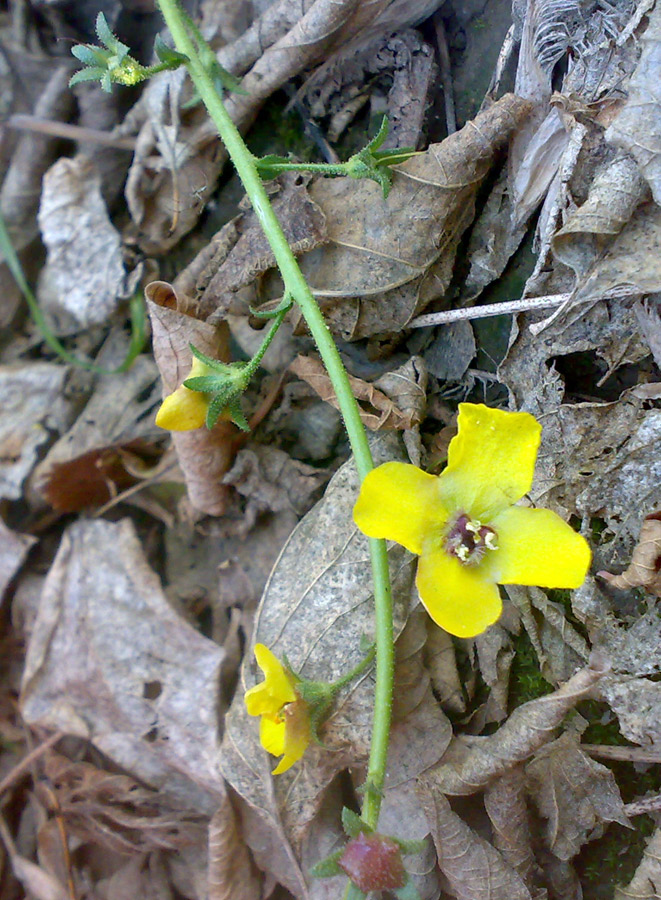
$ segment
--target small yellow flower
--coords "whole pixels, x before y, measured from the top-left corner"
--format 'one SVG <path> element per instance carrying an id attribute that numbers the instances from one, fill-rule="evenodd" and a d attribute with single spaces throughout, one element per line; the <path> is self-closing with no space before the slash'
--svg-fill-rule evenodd
<path id="1" fill-rule="evenodd" d="M 265 750 L 273 755 L 282 757 L 272 774 L 276 775 L 285 772 L 302 757 L 311 739 L 310 715 L 308 704 L 300 698 L 296 690 L 297 679 L 282 664 L 266 646 L 258 643 L 255 647 L 255 657 L 265 676 L 265 680 L 247 691 L 244 698 L 249 715 L 261 716 L 260 729 L 260 741 Z"/>
<path id="2" fill-rule="evenodd" d="M 514 506 L 531 488 L 542 426 L 526 412 L 511 413 L 469 403 L 459 405 L 458 432 L 448 448 L 448 465 L 440 476 L 432 476 L 409 464 L 390 462 L 373 469 L 364 480 L 354 511 L 354 521 L 368 537 L 392 539 L 420 557 L 416 582 L 421 599 L 432 619 L 447 632 L 463 638 L 477 636 L 498 619 L 503 608 L 497 584 L 536 585 L 549 588 L 575 588 L 581 585 L 587 573 L 591 556 L 587 542 L 553 511 Z"/>
<path id="3" fill-rule="evenodd" d="M 157 426 L 172 431 L 186 431 L 200 428 L 205 424 L 210 398 L 208 394 L 190 390 L 182 384 L 164 399 L 156 416 L 155 422 Z M 204 362 L 194 357 L 188 378 L 207 375 L 211 372 L 209 368 Z"/>

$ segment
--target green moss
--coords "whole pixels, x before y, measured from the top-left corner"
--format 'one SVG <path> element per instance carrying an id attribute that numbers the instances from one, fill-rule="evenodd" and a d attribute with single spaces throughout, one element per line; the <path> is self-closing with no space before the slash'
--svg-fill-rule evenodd
<path id="1" fill-rule="evenodd" d="M 545 695 L 553 691 L 553 687 L 541 674 L 536 653 L 527 634 L 523 632 L 517 639 L 515 645 L 515 656 L 511 667 L 509 696 L 510 702 L 510 711 L 528 701 Z"/>
<path id="2" fill-rule="evenodd" d="M 650 816 L 642 815 L 632 819 L 632 830 L 617 824 L 611 825 L 603 837 L 586 845 L 576 861 L 576 870 L 582 883 L 584 900 L 611 900 L 616 885 L 626 885 L 631 879 L 642 857 L 647 839 L 654 830 L 654 823 Z"/>

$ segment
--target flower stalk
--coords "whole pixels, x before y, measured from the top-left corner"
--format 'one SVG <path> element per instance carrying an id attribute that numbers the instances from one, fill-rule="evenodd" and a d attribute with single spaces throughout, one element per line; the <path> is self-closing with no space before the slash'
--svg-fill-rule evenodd
<path id="1" fill-rule="evenodd" d="M 321 312 L 300 269 L 272 207 L 253 157 L 224 106 L 213 77 L 201 60 L 198 34 L 195 42 L 186 26 L 186 19 L 177 0 L 159 0 L 159 6 L 173 39 L 176 50 L 186 58 L 186 66 L 197 91 L 218 131 L 239 176 L 273 252 L 284 282 L 285 294 L 291 296 L 299 306 L 318 349 L 335 390 L 361 482 L 374 467 L 366 433 L 339 353 Z M 392 603 L 386 546 L 384 540 L 370 539 L 370 555 L 373 574 L 376 621 L 376 679 L 373 729 L 363 813 L 364 820 L 373 828 L 377 826 L 385 773 L 391 714 L 394 661 Z"/>

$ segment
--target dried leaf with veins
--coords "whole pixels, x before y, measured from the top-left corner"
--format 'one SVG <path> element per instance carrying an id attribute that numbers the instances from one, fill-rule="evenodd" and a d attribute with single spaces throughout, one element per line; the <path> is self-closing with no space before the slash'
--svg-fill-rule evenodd
<path id="1" fill-rule="evenodd" d="M 190 343 L 211 358 L 229 361 L 229 334 L 226 322 L 215 326 L 179 311 L 181 302 L 170 285 L 163 282 L 153 282 L 146 287 L 147 306 L 152 326 L 154 355 L 162 378 L 164 397 L 178 388 L 189 374 L 192 362 Z M 235 451 L 234 439 L 238 431 L 233 424 L 220 419 L 212 429 L 200 428 L 193 431 L 172 433 L 172 439 L 186 483 L 190 503 L 195 510 L 210 515 L 222 515 L 227 505 L 229 489 L 221 480 L 231 467 Z"/>
<path id="2" fill-rule="evenodd" d="M 661 597 L 661 512 L 654 512 L 645 517 L 637 544 L 634 550 L 631 562 L 627 569 L 619 575 L 614 575 L 604 571 L 599 572 L 598 576 L 606 581 L 613 587 L 624 590 L 636 587 L 643 587 L 658 597 Z"/>
<path id="3" fill-rule="evenodd" d="M 606 669 L 598 668 L 590 666 L 580 670 L 555 692 L 538 699 L 530 701 L 517 708 L 508 719 L 494 734 L 484 737 L 459 737 L 454 739 L 439 764 L 428 773 L 427 781 L 443 793 L 450 795 L 469 795 L 483 789 L 494 779 L 528 758 L 543 745 L 554 738 L 556 729 L 575 704 L 586 696 L 605 674 Z"/>
<path id="4" fill-rule="evenodd" d="M 571 860 L 589 839 L 602 834 L 605 823 L 616 822 L 624 826 L 630 826 L 614 776 L 609 769 L 588 757 L 581 749 L 576 735 L 567 733 L 540 750 L 525 769 L 529 792 L 540 814 L 546 821 L 544 837 L 547 846 L 557 858 Z"/>
<path id="5" fill-rule="evenodd" d="M 534 895 L 540 876 L 532 845 L 531 823 L 526 800 L 525 781 L 523 767 L 519 765 L 512 768 L 486 787 L 484 798 L 485 808 L 492 826 L 494 844 L 505 860 L 520 876 L 530 891 Z"/>
<path id="6" fill-rule="evenodd" d="M 504 859 L 498 851 L 469 827 L 451 808 L 449 803 L 432 780 L 425 778 L 420 781 L 419 793 L 420 801 L 425 812 L 437 852 L 439 868 L 447 880 L 451 894 L 459 900 L 531 900 L 531 894 L 521 877 Z"/>
<path id="7" fill-rule="evenodd" d="M 147 783 L 178 799 L 186 808 L 213 813 L 222 787 L 215 760 L 218 738 L 219 684 L 224 658 L 223 651 L 181 618 L 168 602 L 159 579 L 146 560 L 131 521 L 82 520 L 68 527 L 48 575 L 28 646 L 21 695 L 21 711 L 25 721 L 89 739 L 114 762 Z"/>
<path id="8" fill-rule="evenodd" d="M 631 900 L 637 898 L 652 900 L 661 897 L 661 828 L 657 828 L 649 840 L 644 850 L 642 859 L 632 879 L 626 887 L 615 887 L 614 900 Z"/>
<path id="9" fill-rule="evenodd" d="M 396 387 L 408 409 L 403 409 L 397 405 L 396 401 L 374 385 L 351 375 L 349 380 L 353 393 L 359 404 L 361 419 L 366 427 L 373 431 L 388 430 L 405 430 L 420 422 L 422 418 L 425 398 L 424 389 L 414 380 L 415 374 L 414 363 L 411 361 L 404 366 L 398 383 L 396 373 L 388 373 L 387 385 L 391 388 Z M 330 379 L 322 363 L 315 357 L 298 356 L 289 366 L 290 370 L 314 389 L 324 401 L 339 409 L 335 392 Z"/>
<path id="10" fill-rule="evenodd" d="M 226 793 L 219 807 L 209 822 L 208 844 L 209 850 L 208 875 L 209 900 L 262 900 L 262 881 L 255 869 L 240 828 L 240 822 L 234 811 L 229 797 Z"/>

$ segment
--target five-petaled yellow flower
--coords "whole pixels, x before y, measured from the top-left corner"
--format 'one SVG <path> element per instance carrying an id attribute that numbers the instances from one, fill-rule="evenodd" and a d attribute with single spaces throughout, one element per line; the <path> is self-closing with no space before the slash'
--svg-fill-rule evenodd
<path id="1" fill-rule="evenodd" d="M 448 448 L 448 465 L 440 476 L 432 476 L 409 464 L 390 462 L 373 469 L 364 480 L 354 511 L 354 521 L 368 537 L 392 539 L 420 557 L 416 582 L 421 600 L 434 621 L 451 634 L 470 638 L 482 632 L 499 618 L 502 606 L 497 584 L 537 585 L 548 588 L 579 588 L 587 573 L 591 556 L 587 542 L 553 511 L 514 506 L 532 486 L 534 467 L 541 436 L 541 425 L 526 412 L 511 413 L 469 403 L 459 405 L 458 432 Z"/>
<path id="2" fill-rule="evenodd" d="M 265 750 L 273 755 L 283 757 L 271 774 L 277 775 L 285 772 L 302 757 L 311 739 L 310 714 L 308 704 L 299 697 L 296 691 L 297 679 L 282 664 L 266 646 L 258 643 L 254 649 L 257 662 L 264 673 L 265 680 L 247 691 L 244 698 L 249 715 L 261 716 L 260 729 L 260 741 Z"/>

